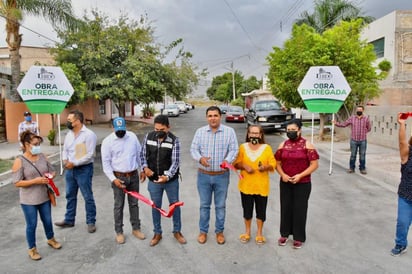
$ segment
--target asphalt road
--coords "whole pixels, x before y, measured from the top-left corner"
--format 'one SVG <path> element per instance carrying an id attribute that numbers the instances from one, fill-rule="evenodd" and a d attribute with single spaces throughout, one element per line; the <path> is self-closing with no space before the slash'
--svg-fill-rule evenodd
<path id="1" fill-rule="evenodd" d="M 116 245 L 113 224 L 113 195 L 107 179 L 102 172 L 99 155 L 95 162 L 94 191 L 97 207 L 97 233 L 89 234 L 86 229 L 83 198 L 79 194 L 76 227 L 63 229 L 55 227 L 55 237 L 64 244 L 62 250 L 52 250 L 47 244 L 40 221 L 37 231 L 37 248 L 44 259 L 35 262 L 28 259 L 24 218 L 18 202 L 18 190 L 11 184 L 0 188 L 0 246 L 0 272 L 7 273 L 259 273 L 410 273 L 412 268 L 411 255 L 407 253 L 399 258 L 393 257 L 388 253 L 393 246 L 396 217 L 396 194 L 363 176 L 348 176 L 341 167 L 334 167 L 334 176 L 328 176 L 329 160 L 320 158 L 320 167 L 313 176 L 313 186 L 309 204 L 307 228 L 307 241 L 301 250 L 294 250 L 290 243 L 284 247 L 276 245 L 279 234 L 279 206 L 278 175 L 273 173 L 264 233 L 268 243 L 259 247 L 252 241 L 244 245 L 237 239 L 244 229 L 236 175 L 232 174 L 227 204 L 227 214 L 225 227 L 226 245 L 217 245 L 213 231 L 214 223 L 213 207 L 208 242 L 203 245 L 197 244 L 199 201 L 196 186 L 196 166 L 189 153 L 190 144 L 196 128 L 206 124 L 204 107 L 170 119 L 173 132 L 180 137 L 182 145 L 182 178 L 180 188 L 181 200 L 186 203 L 182 208 L 182 232 L 188 242 L 185 246 L 178 244 L 171 233 L 171 219 L 163 218 L 163 239 L 156 247 L 148 247 L 152 235 L 151 208 L 140 202 L 142 230 L 148 238 L 142 241 L 132 237 L 127 209 L 124 216 L 126 244 Z M 57 201 L 58 205 L 53 210 L 53 221 L 62 220 L 65 212 L 65 199 L 61 197 Z M 283 138 L 279 133 L 266 134 L 266 140 L 275 150 Z M 229 124 L 237 130 L 239 144 L 245 140 L 246 124 Z M 137 133 L 140 140 L 153 126 L 140 127 Z M 64 180 L 60 176 L 56 181 L 64 197 Z M 140 193 L 148 197 L 147 184 L 143 182 Z M 252 226 L 252 236 L 256 231 L 256 227 Z M 168 202 L 165 196 L 164 205 Z"/>

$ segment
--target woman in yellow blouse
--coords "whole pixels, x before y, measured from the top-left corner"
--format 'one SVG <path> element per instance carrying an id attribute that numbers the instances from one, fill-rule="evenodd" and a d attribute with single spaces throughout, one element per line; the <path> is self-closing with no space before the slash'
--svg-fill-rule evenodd
<path id="1" fill-rule="evenodd" d="M 276 162 L 270 145 L 265 144 L 263 129 L 258 125 L 250 125 L 246 135 L 246 142 L 240 146 L 238 156 L 234 163 L 234 167 L 241 170 L 242 177 L 239 181 L 238 187 L 240 191 L 243 210 L 243 214 L 245 225 L 245 233 L 240 235 L 240 241 L 246 243 L 250 240 L 251 228 L 251 223 L 253 215 L 253 211 L 254 205 L 256 211 L 257 233 L 255 240 L 257 244 L 263 244 L 266 240 L 262 233 L 264 223 L 266 219 L 266 210 L 270 183 L 269 173 L 274 171 L 276 167 Z"/>

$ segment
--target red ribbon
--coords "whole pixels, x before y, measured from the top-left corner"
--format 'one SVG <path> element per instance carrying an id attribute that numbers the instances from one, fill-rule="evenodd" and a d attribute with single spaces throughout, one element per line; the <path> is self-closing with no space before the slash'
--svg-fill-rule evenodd
<path id="1" fill-rule="evenodd" d="M 160 208 L 156 207 L 156 206 L 153 201 L 147 198 L 139 193 L 135 191 L 129 191 L 125 189 L 122 190 L 127 194 L 130 195 L 135 198 L 147 204 L 160 212 L 162 216 L 170 218 L 173 214 L 176 207 L 185 205 L 184 204 L 184 202 L 179 201 L 171 204 L 169 207 L 169 212 L 167 212 L 164 210 Z"/>
<path id="2" fill-rule="evenodd" d="M 49 173 L 45 173 L 45 177 L 48 179 L 48 183 L 52 189 L 54 193 L 55 193 L 57 197 L 58 196 L 60 195 L 59 191 L 53 180 L 53 176 Z"/>
<path id="3" fill-rule="evenodd" d="M 226 162 L 222 162 L 220 165 L 221 168 L 225 169 L 229 169 L 233 171 L 238 175 L 239 179 L 243 179 L 243 177 L 237 170 L 234 166 Z"/>

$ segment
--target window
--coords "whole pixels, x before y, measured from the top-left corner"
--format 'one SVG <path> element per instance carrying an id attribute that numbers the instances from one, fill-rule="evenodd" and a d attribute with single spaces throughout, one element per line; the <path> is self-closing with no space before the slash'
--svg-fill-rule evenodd
<path id="1" fill-rule="evenodd" d="M 371 42 L 371 43 L 374 47 L 374 50 L 377 58 L 381 58 L 384 57 L 384 47 L 385 39 L 384 37 L 377 40 Z"/>
<path id="2" fill-rule="evenodd" d="M 99 110 L 100 114 L 104 115 L 105 113 L 106 115 L 106 105 L 104 100 L 99 100 Z"/>

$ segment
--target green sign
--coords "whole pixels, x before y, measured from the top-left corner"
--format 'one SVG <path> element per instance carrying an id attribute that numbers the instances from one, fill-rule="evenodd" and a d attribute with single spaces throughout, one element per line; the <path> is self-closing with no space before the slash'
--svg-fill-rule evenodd
<path id="1" fill-rule="evenodd" d="M 70 99 L 74 91 L 69 81 L 60 67 L 42 66 L 32 66 L 22 80 L 17 89 L 24 102 L 32 113 L 61 113 Z"/>
<path id="2" fill-rule="evenodd" d="M 322 67 L 318 66 L 312 66 L 308 71 L 299 86 L 298 91 L 308 110 L 312 112 L 323 113 L 336 113 L 340 108 L 351 91 L 350 87 L 338 66 L 326 66 Z"/>

